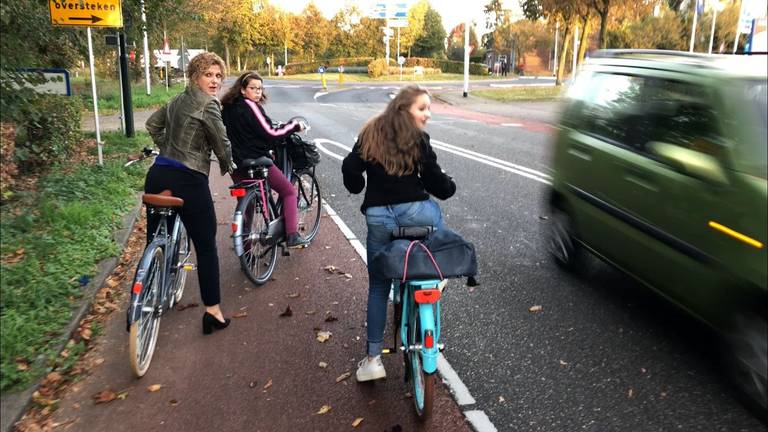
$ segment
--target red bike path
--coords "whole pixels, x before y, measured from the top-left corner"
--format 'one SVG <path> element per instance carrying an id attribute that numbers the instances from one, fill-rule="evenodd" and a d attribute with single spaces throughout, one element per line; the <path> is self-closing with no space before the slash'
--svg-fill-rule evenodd
<path id="1" fill-rule="evenodd" d="M 325 431 L 357 430 L 368 431 L 467 431 L 472 430 L 446 388 L 437 380 L 433 419 L 422 425 L 416 418 L 399 354 L 384 357 L 387 379 L 371 383 L 355 383 L 355 365 L 364 353 L 367 280 L 365 265 L 331 218 L 323 212 L 320 232 L 309 248 L 279 257 L 273 279 L 261 287 L 254 286 L 241 271 L 230 242 L 230 218 L 236 201 L 228 195 L 229 178 L 213 174 L 211 180 L 218 221 L 217 239 L 221 274 L 222 306 L 226 316 L 239 315 L 228 328 L 205 337 L 201 330 L 202 309 L 196 274 L 190 272 L 181 305 L 199 304 L 186 309 L 169 311 L 162 319 L 158 344 L 150 369 L 141 380 L 133 376 L 128 363 L 128 334 L 125 328 L 126 295 L 120 308 L 109 319 L 90 354 L 97 366 L 66 392 L 52 418 L 58 430 L 95 431 Z M 108 403 L 96 403 L 94 396 L 108 390 L 120 396 Z M 318 331 L 331 331 L 330 339 L 322 343 L 317 340 Z M 123 290 L 128 293 L 130 281 L 123 281 Z M 280 316 L 290 307 L 290 316 Z"/>

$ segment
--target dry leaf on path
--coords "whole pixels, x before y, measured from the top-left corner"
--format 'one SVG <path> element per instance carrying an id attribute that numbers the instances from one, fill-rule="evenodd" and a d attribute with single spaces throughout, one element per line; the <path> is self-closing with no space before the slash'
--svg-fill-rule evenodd
<path id="1" fill-rule="evenodd" d="M 300 293 L 289 293 L 291 294 L 287 294 L 286 297 L 291 298 L 296 298 L 300 297 Z"/>
<path id="2" fill-rule="evenodd" d="M 308 315 L 313 315 L 317 312 L 313 310 L 309 310 L 311 311 L 306 311 L 305 314 Z"/>
<path id="3" fill-rule="evenodd" d="M 335 317 L 331 315 L 329 315 L 325 318 L 325 322 L 331 322 L 338 321 L 338 318 Z"/>
<path id="4" fill-rule="evenodd" d="M 117 394 L 110 390 L 104 390 L 104 391 L 97 393 L 92 396 L 96 404 L 105 403 L 111 402 L 117 399 Z"/>
<path id="5" fill-rule="evenodd" d="M 365 419 L 363 418 L 358 418 L 354 420 L 351 425 L 352 425 L 353 428 L 357 428 L 362 422 Z"/>
<path id="6" fill-rule="evenodd" d="M 329 339 L 331 339 L 330 338 L 332 334 L 330 331 L 319 331 L 316 338 L 318 342 L 323 343 Z"/>
<path id="7" fill-rule="evenodd" d="M 293 314 L 293 312 L 289 304 L 281 314 L 280 312 L 279 317 L 291 317 Z"/>
<path id="8" fill-rule="evenodd" d="M 343 381 L 347 379 L 351 376 L 351 372 L 346 372 L 336 378 L 336 383 L 342 382 Z"/>
<path id="9" fill-rule="evenodd" d="M 147 390 L 150 392 L 155 392 L 159 391 L 162 387 L 162 385 L 160 384 L 154 384 L 149 386 L 148 385 Z"/>
<path id="10" fill-rule="evenodd" d="M 243 311 L 236 313 L 232 315 L 232 318 L 243 318 L 248 316 L 248 314 L 246 311 Z"/>
<path id="11" fill-rule="evenodd" d="M 324 369 L 328 367 L 328 363 L 324 362 L 319 362 L 319 365 L 317 365 L 321 368 L 325 368 Z"/>
<path id="12" fill-rule="evenodd" d="M 531 306 L 529 309 L 530 312 L 538 312 L 542 311 L 543 307 L 540 305 L 533 305 L 535 306 Z"/>
<path id="13" fill-rule="evenodd" d="M 265 390 L 269 389 L 272 385 L 273 383 L 272 379 L 269 379 L 267 383 L 264 385 L 263 389 Z"/>
<path id="14" fill-rule="evenodd" d="M 317 413 L 317 414 L 322 415 L 327 413 L 331 411 L 331 406 L 327 405 L 323 405 L 319 410 Z"/>

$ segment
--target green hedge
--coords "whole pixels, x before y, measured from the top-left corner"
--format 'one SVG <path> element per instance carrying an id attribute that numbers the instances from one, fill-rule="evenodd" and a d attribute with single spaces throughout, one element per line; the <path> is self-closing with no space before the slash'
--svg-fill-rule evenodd
<path id="1" fill-rule="evenodd" d="M 350 66 L 359 66 L 366 67 L 375 58 L 371 57 L 359 57 L 357 58 L 339 58 L 322 61 L 318 61 L 295 63 L 288 63 L 285 68 L 286 74 L 288 75 L 295 74 L 316 73 L 318 69 L 322 64 L 329 68 L 334 68 L 339 65 Z"/>
<path id="2" fill-rule="evenodd" d="M 23 115 L 17 131 L 15 151 L 14 158 L 22 171 L 45 169 L 52 164 L 65 160 L 69 153 L 81 141 L 81 119 L 82 103 L 80 97 L 71 97 L 56 95 L 40 95 L 29 101 L 23 108 Z"/>
<path id="3" fill-rule="evenodd" d="M 405 67 L 421 66 L 427 68 L 440 69 L 444 73 L 451 73 L 464 74 L 464 62 L 429 58 L 411 57 L 406 59 Z M 475 63 L 470 63 L 469 73 L 472 75 L 488 75 L 488 68 L 485 64 Z"/>

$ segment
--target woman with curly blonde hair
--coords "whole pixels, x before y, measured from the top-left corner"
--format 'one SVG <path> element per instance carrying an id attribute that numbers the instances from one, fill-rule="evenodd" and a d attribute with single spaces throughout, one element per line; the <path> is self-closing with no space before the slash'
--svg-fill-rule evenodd
<path id="1" fill-rule="evenodd" d="M 367 320 L 367 356 L 359 362 L 356 377 L 359 382 L 385 378 L 386 374 L 380 355 L 382 351 L 387 301 L 391 281 L 375 277 L 371 267 L 372 257 L 388 243 L 393 229 L 402 226 L 435 226 L 438 230 L 444 227 L 440 208 L 430 195 L 444 200 L 452 196 L 456 189 L 455 183 L 438 165 L 436 156 L 430 144 L 430 137 L 424 130 L 430 117 L 430 97 L 427 90 L 419 86 L 412 85 L 403 88 L 382 113 L 365 124 L 352 150 L 343 162 L 342 169 L 344 185 L 352 193 L 357 194 L 366 188 L 361 211 L 366 215 L 367 229 L 367 250 L 369 281 Z"/>

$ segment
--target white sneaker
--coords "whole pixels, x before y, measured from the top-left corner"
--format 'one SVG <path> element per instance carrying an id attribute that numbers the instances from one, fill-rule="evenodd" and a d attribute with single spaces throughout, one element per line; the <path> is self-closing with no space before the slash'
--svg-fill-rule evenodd
<path id="1" fill-rule="evenodd" d="M 386 378 L 386 373 L 380 355 L 369 361 L 369 357 L 367 356 L 358 363 L 358 368 L 356 372 L 356 381 L 361 382 Z"/>

